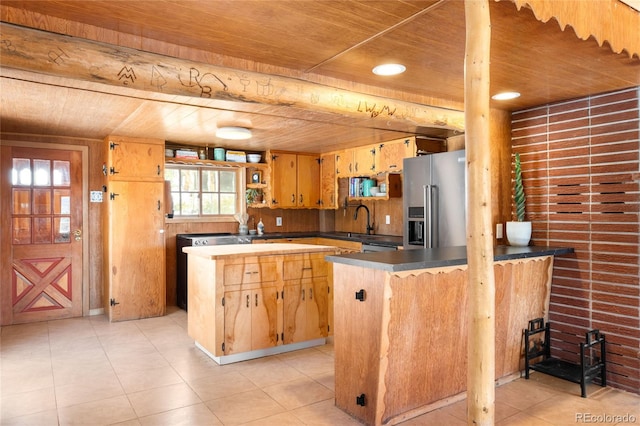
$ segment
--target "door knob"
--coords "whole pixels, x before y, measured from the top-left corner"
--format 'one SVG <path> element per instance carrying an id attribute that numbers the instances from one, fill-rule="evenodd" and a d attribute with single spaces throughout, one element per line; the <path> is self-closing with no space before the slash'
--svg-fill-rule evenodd
<path id="1" fill-rule="evenodd" d="M 78 241 L 82 240 L 82 231 L 80 229 L 76 229 L 73 233 L 75 240 Z"/>

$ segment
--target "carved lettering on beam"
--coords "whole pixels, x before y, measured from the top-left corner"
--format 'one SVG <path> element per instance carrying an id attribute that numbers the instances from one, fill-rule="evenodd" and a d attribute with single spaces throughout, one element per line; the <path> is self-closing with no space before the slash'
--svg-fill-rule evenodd
<path id="1" fill-rule="evenodd" d="M 293 78 L 262 74 L 219 67 L 121 47 L 19 27 L 1 23 L 0 64 L 4 67 L 105 84 L 167 94 L 293 107 L 313 111 L 326 112 L 370 120 L 379 120 L 382 127 L 392 127 L 394 122 L 420 127 L 438 127 L 464 131 L 464 112 L 356 93 Z"/>

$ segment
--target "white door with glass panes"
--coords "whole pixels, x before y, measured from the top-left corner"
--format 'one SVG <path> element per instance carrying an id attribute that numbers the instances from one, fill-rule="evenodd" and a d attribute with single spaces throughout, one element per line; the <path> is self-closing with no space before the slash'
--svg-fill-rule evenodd
<path id="1" fill-rule="evenodd" d="M 0 215 L 2 222 L 0 237 L 2 248 L 0 280 L 2 296 L 1 309 L 1 324 L 5 325 L 81 316 L 83 312 L 82 281 L 83 249 L 82 238 L 82 152 L 75 150 L 43 149 L 3 145 L 1 159 L 2 176 L 0 180 L 1 191 L 4 195 Z"/>
<path id="2" fill-rule="evenodd" d="M 237 169 L 206 167 L 175 166 L 168 164 L 165 167 L 165 180 L 169 182 L 173 206 L 174 218 L 184 217 L 227 216 L 231 217 L 239 211 L 239 199 L 238 195 L 239 189 Z"/>

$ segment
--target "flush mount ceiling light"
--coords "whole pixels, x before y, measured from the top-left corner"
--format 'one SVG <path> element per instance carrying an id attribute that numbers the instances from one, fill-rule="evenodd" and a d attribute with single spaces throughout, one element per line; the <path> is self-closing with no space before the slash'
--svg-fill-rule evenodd
<path id="1" fill-rule="evenodd" d="M 383 64 L 377 66 L 372 69 L 372 72 L 377 75 L 386 76 L 390 76 L 399 74 L 403 73 L 406 69 L 405 65 L 399 64 Z"/>
<path id="2" fill-rule="evenodd" d="M 216 137 L 223 139 L 234 140 L 242 140 L 251 138 L 252 136 L 251 130 L 243 127 L 229 126 L 224 126 L 226 127 L 221 127 L 216 130 Z"/>
<path id="3" fill-rule="evenodd" d="M 514 99 L 520 97 L 520 93 L 518 92 L 502 92 L 492 96 L 492 99 L 497 100 L 509 100 Z"/>

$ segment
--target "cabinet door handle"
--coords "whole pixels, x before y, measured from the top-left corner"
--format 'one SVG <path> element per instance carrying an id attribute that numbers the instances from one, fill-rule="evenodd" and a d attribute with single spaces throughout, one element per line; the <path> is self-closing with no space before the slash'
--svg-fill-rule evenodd
<path id="1" fill-rule="evenodd" d="M 291 201 L 293 203 L 295 203 L 295 194 L 292 194 Z"/>
<path id="2" fill-rule="evenodd" d="M 109 172 L 112 175 L 120 173 L 114 169 L 116 168 L 113 167 L 110 167 Z"/>
<path id="3" fill-rule="evenodd" d="M 246 307 L 249 308 L 250 306 L 250 297 L 248 294 L 246 297 Z"/>
<path id="4" fill-rule="evenodd" d="M 161 166 L 159 165 L 157 165 L 157 175 L 160 176 L 161 172 Z"/>
<path id="5" fill-rule="evenodd" d="M 305 299 L 305 291 L 306 290 L 302 289 L 302 301 L 306 300 Z"/>
<path id="6" fill-rule="evenodd" d="M 310 287 L 309 292 L 309 299 L 312 300 L 313 300 L 313 291 Z"/>
<path id="7" fill-rule="evenodd" d="M 258 295 L 256 292 L 255 299 L 255 305 L 257 308 L 258 304 Z"/>
<path id="8" fill-rule="evenodd" d="M 161 202 L 159 199 L 157 202 L 157 210 L 160 211 L 161 209 Z"/>
<path id="9" fill-rule="evenodd" d="M 303 194 L 300 194 L 300 204 L 303 204 Z"/>

